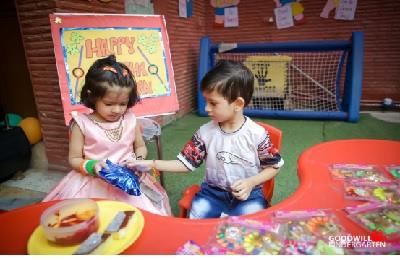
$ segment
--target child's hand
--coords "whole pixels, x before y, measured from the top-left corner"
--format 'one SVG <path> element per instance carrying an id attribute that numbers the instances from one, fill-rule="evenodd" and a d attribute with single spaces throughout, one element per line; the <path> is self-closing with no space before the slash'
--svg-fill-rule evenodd
<path id="1" fill-rule="evenodd" d="M 141 172 L 149 172 L 154 166 L 154 164 L 153 160 L 137 160 L 133 161 L 127 161 L 126 164 L 127 167 L 133 170 Z"/>
<path id="2" fill-rule="evenodd" d="M 254 187 L 253 183 L 250 180 L 246 179 L 243 179 L 235 181 L 231 187 L 232 191 L 232 194 L 239 200 L 246 200 L 249 196 L 251 192 Z"/>
<path id="3" fill-rule="evenodd" d="M 146 174 L 151 171 L 151 170 L 154 166 L 153 160 L 129 160 L 124 163 L 124 165 L 132 170 L 134 170 L 136 175 L 139 177 L 139 181 L 141 182 L 146 178 Z"/>
<path id="4" fill-rule="evenodd" d="M 100 160 L 94 165 L 94 171 L 96 175 L 99 175 L 102 168 L 108 167 L 106 166 L 108 165 L 104 162 L 106 161 Z"/>

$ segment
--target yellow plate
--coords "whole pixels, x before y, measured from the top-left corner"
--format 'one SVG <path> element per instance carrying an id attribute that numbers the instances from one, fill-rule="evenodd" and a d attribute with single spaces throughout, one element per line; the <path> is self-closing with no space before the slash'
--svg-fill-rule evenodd
<path id="1" fill-rule="evenodd" d="M 132 228 L 127 230 L 127 234 L 124 238 L 117 240 L 110 239 L 106 241 L 112 241 L 102 250 L 102 254 L 112 255 L 121 253 L 133 243 L 134 243 L 141 233 L 144 226 L 144 218 L 140 210 L 128 204 L 122 202 L 108 201 L 97 201 L 99 208 L 100 221 L 99 232 L 103 232 L 116 214 L 120 211 L 131 210 L 135 210 L 135 214 L 136 218 Z M 41 255 L 39 254 L 56 255 L 72 255 L 80 245 L 70 246 L 62 246 L 51 243 L 45 238 L 43 230 L 39 225 L 31 235 L 28 242 L 28 254 L 34 254 Z"/>

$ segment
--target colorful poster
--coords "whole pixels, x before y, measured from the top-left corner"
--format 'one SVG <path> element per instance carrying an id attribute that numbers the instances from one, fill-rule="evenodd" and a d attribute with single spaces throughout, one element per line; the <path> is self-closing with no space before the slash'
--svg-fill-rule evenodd
<path id="1" fill-rule="evenodd" d="M 357 5 L 357 0 L 341 0 L 336 10 L 335 19 L 342 20 L 354 20 L 354 17 Z"/>
<path id="2" fill-rule="evenodd" d="M 230 7 L 224 9 L 224 26 L 227 27 L 237 27 L 239 26 L 238 9 L 237 7 Z"/>
<path id="3" fill-rule="evenodd" d="M 156 115 L 176 112 L 179 108 L 177 98 L 168 40 L 165 23 L 163 16 L 142 16 L 108 15 L 70 14 L 50 14 L 52 34 L 54 44 L 59 81 L 66 124 L 68 124 L 73 111 L 82 112 L 90 111 L 80 103 L 80 92 L 84 83 L 85 75 L 91 65 L 96 60 L 112 54 L 116 55 L 117 61 L 124 63 L 130 68 L 136 80 L 141 101 L 132 108 L 137 116 Z"/>
<path id="4" fill-rule="evenodd" d="M 276 21 L 276 25 L 278 29 L 287 28 L 294 26 L 294 23 L 292 14 L 292 10 L 291 5 L 284 5 L 284 6 L 276 8 L 274 10 Z"/>

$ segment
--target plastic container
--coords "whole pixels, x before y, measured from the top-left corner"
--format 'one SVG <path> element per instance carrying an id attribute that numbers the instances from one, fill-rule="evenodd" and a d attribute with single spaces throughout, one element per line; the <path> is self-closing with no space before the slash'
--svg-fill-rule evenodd
<path id="1" fill-rule="evenodd" d="M 97 203 L 90 199 L 70 199 L 58 203 L 45 210 L 41 216 L 40 220 L 40 224 L 43 229 L 45 237 L 50 241 L 62 245 L 71 245 L 81 243 L 92 233 L 97 231 L 99 226 L 99 211 Z"/>

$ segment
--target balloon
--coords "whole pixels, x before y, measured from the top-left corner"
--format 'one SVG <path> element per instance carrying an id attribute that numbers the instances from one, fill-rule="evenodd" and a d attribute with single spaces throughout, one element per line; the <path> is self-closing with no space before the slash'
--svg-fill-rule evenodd
<path id="1" fill-rule="evenodd" d="M 30 144 L 32 145 L 38 143 L 42 138 L 41 128 L 40 123 L 38 119 L 33 117 L 27 117 L 21 121 L 19 125 L 23 130 L 28 139 Z"/>

